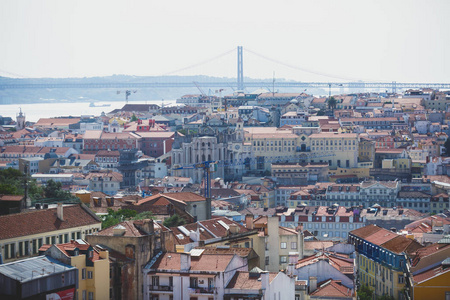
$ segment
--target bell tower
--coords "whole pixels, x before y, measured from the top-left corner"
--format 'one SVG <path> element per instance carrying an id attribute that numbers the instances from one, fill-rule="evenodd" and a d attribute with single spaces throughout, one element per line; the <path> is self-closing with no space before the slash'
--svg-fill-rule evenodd
<path id="1" fill-rule="evenodd" d="M 16 129 L 19 130 L 24 129 L 26 125 L 26 121 L 25 116 L 20 107 L 20 111 L 19 114 L 16 115 Z"/>

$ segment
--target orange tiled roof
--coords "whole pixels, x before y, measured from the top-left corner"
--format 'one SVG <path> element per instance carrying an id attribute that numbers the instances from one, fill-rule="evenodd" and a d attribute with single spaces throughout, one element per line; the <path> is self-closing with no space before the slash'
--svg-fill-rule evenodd
<path id="1" fill-rule="evenodd" d="M 81 205 L 65 206 L 63 208 L 64 221 L 58 220 L 56 213 L 56 208 L 50 209 L 35 210 L 27 212 L 2 216 L 0 216 L 0 240 L 7 239 L 53 231 L 78 227 L 97 224 L 101 223 L 100 219 L 91 213 L 88 208 L 80 204 Z"/>

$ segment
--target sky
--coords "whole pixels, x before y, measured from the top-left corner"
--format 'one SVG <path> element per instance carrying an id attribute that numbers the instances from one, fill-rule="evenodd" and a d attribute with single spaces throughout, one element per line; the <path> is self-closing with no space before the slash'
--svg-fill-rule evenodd
<path id="1" fill-rule="evenodd" d="M 329 0 L 276 0 L 230 0 L 224 1 L 204 0 L 126 1 L 74 0 L 70 1 L 60 0 L 0 0 L 0 76 L 15 77 L 87 77 L 120 74 L 143 76 L 174 75 L 205 75 L 227 77 L 236 77 L 237 69 L 236 46 L 244 46 L 244 76 L 256 78 L 282 78 L 306 81 L 347 81 L 352 80 L 414 82 L 450 82 L 450 17 L 450 1 L 382 0 Z"/>

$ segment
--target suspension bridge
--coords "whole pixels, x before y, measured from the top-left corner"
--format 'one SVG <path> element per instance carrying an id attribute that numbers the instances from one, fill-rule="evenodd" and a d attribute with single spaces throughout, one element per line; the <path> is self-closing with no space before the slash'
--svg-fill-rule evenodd
<path id="1" fill-rule="evenodd" d="M 127 89 L 144 88 L 185 88 L 202 87 L 207 88 L 226 87 L 230 87 L 237 90 L 243 90 L 246 88 L 257 88 L 266 87 L 271 88 L 276 80 L 250 80 L 244 81 L 244 48 L 238 45 L 237 50 L 237 75 L 235 79 L 217 81 L 217 79 L 198 81 L 191 81 L 184 79 L 177 79 L 176 76 L 169 76 L 185 70 L 191 69 L 216 60 L 235 51 L 235 48 L 224 53 L 209 59 L 165 74 L 161 76 L 154 76 L 144 77 L 146 80 L 128 81 L 124 82 L 116 81 L 90 82 L 89 78 L 81 80 L 76 80 L 64 79 L 63 81 L 57 80 L 41 82 L 37 80 L 30 82 L 24 78 L 20 79 L 4 80 L 0 80 L 0 90 L 39 89 L 74 89 L 79 88 L 84 89 L 107 88 Z M 445 89 L 450 89 L 450 83 L 402 82 L 363 81 L 359 80 L 351 80 L 332 74 L 328 74 L 300 67 L 265 56 L 249 49 L 245 49 L 246 52 L 276 64 L 307 73 L 323 76 L 334 80 L 328 81 L 295 81 L 277 80 L 276 88 L 299 88 L 303 89 L 314 88 L 334 88 L 375 89 L 379 88 L 396 92 L 397 89 L 417 89 L 422 88 Z"/>

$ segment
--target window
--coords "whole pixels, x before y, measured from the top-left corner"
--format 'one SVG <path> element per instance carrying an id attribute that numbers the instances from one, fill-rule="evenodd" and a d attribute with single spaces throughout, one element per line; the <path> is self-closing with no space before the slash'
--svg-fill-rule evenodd
<path id="1" fill-rule="evenodd" d="M 297 242 L 291 242 L 291 249 L 297 249 Z"/>
<path id="2" fill-rule="evenodd" d="M 403 284 L 404 282 L 404 276 L 402 275 L 398 275 L 398 282 L 399 284 Z"/>
<path id="3" fill-rule="evenodd" d="M 82 271 L 82 279 L 85 279 L 86 277 L 86 268 L 83 268 Z"/>
<path id="4" fill-rule="evenodd" d="M 159 286 L 159 276 L 152 276 L 152 286 Z"/>
<path id="5" fill-rule="evenodd" d="M 287 263 L 287 256 L 280 256 L 280 263 Z"/>
<path id="6" fill-rule="evenodd" d="M 93 300 L 94 298 L 94 293 L 93 292 L 89 292 L 89 300 Z"/>
<path id="7" fill-rule="evenodd" d="M 197 288 L 198 286 L 198 278 L 196 277 L 191 277 L 190 280 L 190 288 Z"/>
<path id="8" fill-rule="evenodd" d="M 281 250 L 282 249 L 286 249 L 287 247 L 287 243 L 285 242 L 281 242 L 280 245 Z"/>
<path id="9" fill-rule="evenodd" d="M 82 300 L 86 300 L 86 290 L 83 290 L 82 293 Z"/>
<path id="10" fill-rule="evenodd" d="M 88 279 L 92 279 L 93 277 L 93 272 L 92 271 L 88 271 L 87 273 L 88 277 Z"/>
<path id="11" fill-rule="evenodd" d="M 265 265 L 269 265 L 269 256 L 266 256 L 265 259 Z"/>

